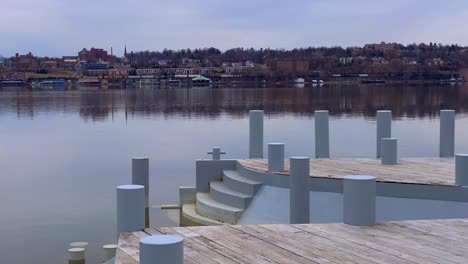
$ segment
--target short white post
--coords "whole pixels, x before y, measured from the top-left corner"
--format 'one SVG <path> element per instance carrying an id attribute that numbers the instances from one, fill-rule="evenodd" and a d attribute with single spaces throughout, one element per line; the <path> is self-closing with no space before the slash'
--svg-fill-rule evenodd
<path id="1" fill-rule="evenodd" d="M 76 242 L 72 242 L 69 244 L 71 248 L 86 248 L 88 246 L 88 242 L 80 241 Z"/>
<path id="2" fill-rule="evenodd" d="M 330 158 L 329 143 L 329 112 L 325 110 L 321 110 L 319 111 L 315 111 L 314 118 L 315 116 L 315 154 L 316 158 Z"/>
<path id="3" fill-rule="evenodd" d="M 85 252 L 86 252 L 85 248 L 70 248 L 68 251 L 69 255 L 69 259 L 68 263 L 71 264 L 85 264 Z"/>
<path id="4" fill-rule="evenodd" d="M 269 143 L 268 146 L 268 171 L 271 172 L 279 172 L 284 171 L 284 155 L 285 145 L 282 143 Z"/>
<path id="5" fill-rule="evenodd" d="M 251 110 L 249 113 L 249 159 L 263 159 L 263 145 L 264 111 L 262 110 Z"/>
<path id="6" fill-rule="evenodd" d="M 310 213 L 309 188 L 310 166 L 310 158 L 306 157 L 291 157 L 290 160 L 290 224 L 302 224 L 310 222 Z"/>
<path id="7" fill-rule="evenodd" d="M 455 160 L 455 184 L 461 186 L 468 186 L 468 154 L 457 154 Z"/>
<path id="8" fill-rule="evenodd" d="M 145 190 L 145 228 L 149 228 L 150 224 L 149 209 L 150 205 L 149 204 L 149 158 L 143 157 L 132 158 L 132 185 L 140 185 L 144 186 Z"/>
<path id="9" fill-rule="evenodd" d="M 377 111 L 377 151 L 376 155 L 378 159 L 379 158 L 381 157 L 381 139 L 384 138 L 390 138 L 391 136 L 391 130 L 392 112 L 389 110 L 379 110 L 381 111 Z"/>
<path id="10" fill-rule="evenodd" d="M 123 232 L 134 232 L 143 230 L 145 227 L 145 191 L 144 186 L 140 185 L 122 185 L 117 187 L 117 227 L 118 233 Z"/>
<path id="11" fill-rule="evenodd" d="M 115 257 L 116 253 L 117 245 L 113 244 L 106 244 L 108 245 L 103 245 L 104 255 L 104 262 L 105 262 Z"/>
<path id="12" fill-rule="evenodd" d="M 166 264 L 184 264 L 184 251 L 183 240 L 181 237 L 172 235 L 155 235 L 146 237 L 140 239 L 140 264 L 153 264 L 157 263 Z"/>
<path id="13" fill-rule="evenodd" d="M 382 138 L 381 143 L 381 155 L 382 155 L 381 159 L 381 163 L 384 165 L 395 165 L 398 163 L 397 150 L 397 139 L 395 138 Z"/>
<path id="14" fill-rule="evenodd" d="M 440 110 L 440 144 L 439 149 L 440 157 L 453 157 L 455 152 L 454 153 L 455 145 L 455 110 Z"/>
<path id="15" fill-rule="evenodd" d="M 212 156 L 212 160 L 221 160 L 221 156 L 222 154 L 226 154 L 226 152 L 221 152 L 221 148 L 219 147 L 213 147 L 212 151 L 207 153 L 207 154 L 211 154 Z"/>
<path id="16" fill-rule="evenodd" d="M 345 224 L 360 226 L 370 226 L 375 224 L 376 218 L 376 178 L 372 176 L 360 175 L 354 175 L 350 176 L 345 176 L 343 182 L 343 219 Z"/>

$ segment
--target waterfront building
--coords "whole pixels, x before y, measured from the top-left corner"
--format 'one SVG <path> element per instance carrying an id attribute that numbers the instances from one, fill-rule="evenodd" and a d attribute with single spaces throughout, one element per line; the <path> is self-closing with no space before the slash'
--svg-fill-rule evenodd
<path id="1" fill-rule="evenodd" d="M 4 68 L 6 65 L 6 58 L 5 58 L 1 56 L 0 57 L 0 68 Z"/>
<path id="2" fill-rule="evenodd" d="M 37 68 L 37 62 L 36 62 L 34 57 L 30 51 L 29 53 L 24 55 L 20 55 L 19 53 L 16 53 L 15 58 L 15 65 L 17 70 L 26 70 L 35 71 Z"/>
<path id="3" fill-rule="evenodd" d="M 97 49 L 93 47 L 89 50 L 88 51 L 85 47 L 82 51 L 81 50 L 78 54 L 79 59 L 87 62 L 92 61 L 107 60 L 108 58 L 108 52 L 103 49 Z"/>

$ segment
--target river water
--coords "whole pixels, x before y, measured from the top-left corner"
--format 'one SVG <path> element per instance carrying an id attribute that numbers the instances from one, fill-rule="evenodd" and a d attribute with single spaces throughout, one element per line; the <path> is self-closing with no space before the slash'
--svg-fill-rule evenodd
<path id="1" fill-rule="evenodd" d="M 100 263 L 102 256 L 101 245 L 115 242 L 115 187 L 131 181 L 131 158 L 135 156 L 150 156 L 150 202 L 155 207 L 152 211 L 154 225 L 162 226 L 177 225 L 167 215 L 156 209 L 157 205 L 178 203 L 177 187 L 194 185 L 195 159 L 210 157 L 205 153 L 217 145 L 227 152 L 226 158 L 246 158 L 248 154 L 248 110 L 253 109 L 265 109 L 265 142 L 286 142 L 286 156 L 299 155 L 313 156 L 314 111 L 324 109 L 330 110 L 330 144 L 332 157 L 375 157 L 375 111 L 388 108 L 394 112 L 393 135 L 399 139 L 399 157 L 426 157 L 438 155 L 438 115 L 440 109 L 453 109 L 457 110 L 456 141 L 456 152 L 468 152 L 468 137 L 463 136 L 468 129 L 468 86 L 384 86 L 342 86 L 303 88 L 221 88 L 108 90 L 86 91 L 0 91 L 0 263 L 64 263 L 69 242 L 88 241 L 88 263 Z"/>

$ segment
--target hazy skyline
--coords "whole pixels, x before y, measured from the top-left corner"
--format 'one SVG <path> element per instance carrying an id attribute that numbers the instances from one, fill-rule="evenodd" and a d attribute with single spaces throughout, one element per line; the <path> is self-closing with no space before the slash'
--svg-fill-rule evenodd
<path id="1" fill-rule="evenodd" d="M 357 0 L 353 1 L 337 0 L 299 0 L 288 2 L 280 1 L 276 2 L 264 0 L 250 1 L 243 0 L 233 1 L 206 0 L 196 1 L 162 1 L 146 0 L 132 1 L 110 0 L 91 1 L 51 0 L 47 1 L 25 0 L 3 0 L 0 19 L 0 33 L 1 37 L 0 54 L 7 57 L 12 56 L 17 52 L 25 53 L 30 51 L 39 56 L 51 56 L 74 55 L 83 48 L 97 47 L 109 50 L 113 46 L 114 54 L 122 55 L 125 43 L 129 51 L 214 47 L 224 50 L 236 47 L 253 48 L 290 48 L 314 46 L 361 46 L 367 43 L 385 42 L 398 42 L 404 44 L 426 42 L 450 44 L 468 45 L 468 36 L 465 32 L 464 25 L 468 24 L 468 1 L 460 0 L 443 1 L 427 0 L 397 0 L 389 1 Z"/>

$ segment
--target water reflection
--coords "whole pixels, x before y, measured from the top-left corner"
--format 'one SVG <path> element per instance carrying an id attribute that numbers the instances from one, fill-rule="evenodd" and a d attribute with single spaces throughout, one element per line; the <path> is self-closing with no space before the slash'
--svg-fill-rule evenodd
<path id="1" fill-rule="evenodd" d="M 126 117 L 180 115 L 190 117 L 197 117 L 216 118 L 222 114 L 226 114 L 232 117 L 243 117 L 249 109 L 264 109 L 268 115 L 287 115 L 310 116 L 315 110 L 328 109 L 333 116 L 358 116 L 373 117 L 378 109 L 391 109 L 395 118 L 408 117 L 432 117 L 437 116 L 440 109 L 447 108 L 454 109 L 458 112 L 466 112 L 468 105 L 468 85 L 452 86 L 431 85 L 427 86 L 373 86 L 361 85 L 359 86 L 328 86 L 308 88 L 257 88 L 253 89 L 243 88 L 215 88 L 166 89 L 105 90 L 91 91 L 0 91 L 0 112 L 15 112 L 18 118 L 28 117 L 33 118 L 36 114 L 46 112 L 77 112 L 83 120 L 95 121 L 112 119 L 116 113 L 124 112 Z"/>

